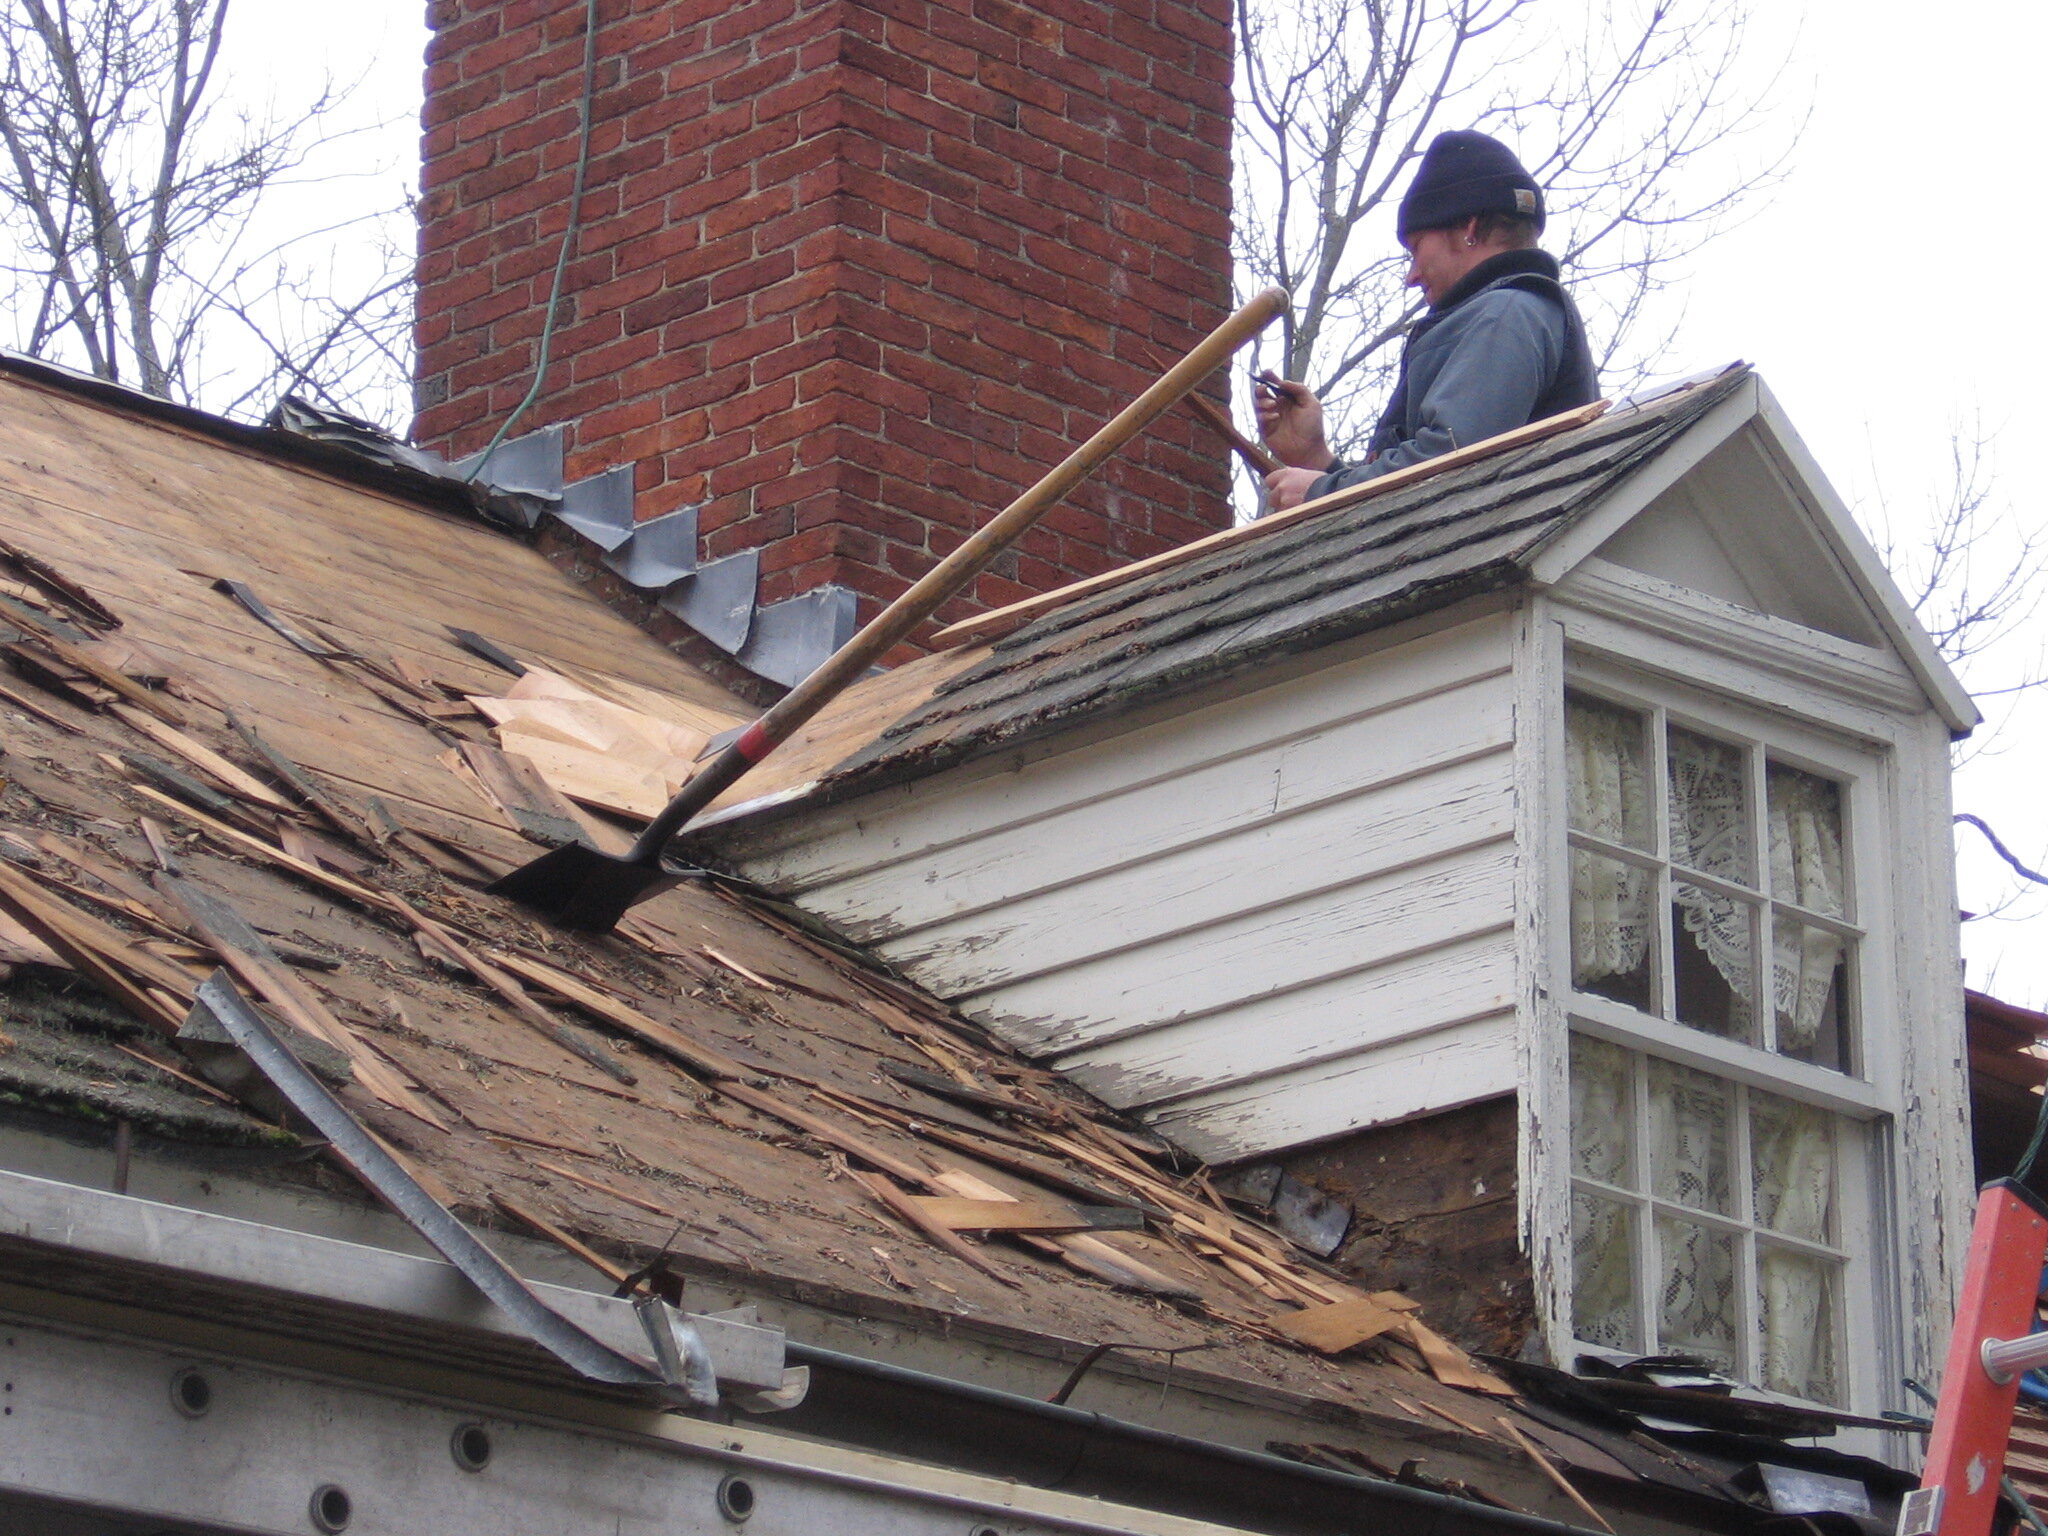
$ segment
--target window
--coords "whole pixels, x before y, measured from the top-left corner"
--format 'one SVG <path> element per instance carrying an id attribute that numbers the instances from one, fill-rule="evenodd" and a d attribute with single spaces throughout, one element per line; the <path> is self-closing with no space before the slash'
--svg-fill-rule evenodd
<path id="1" fill-rule="evenodd" d="M 1843 1353 L 1850 1259 L 1843 1243 L 1847 1221 L 1842 1171 L 1860 1166 L 1860 1127 L 1829 1111 L 1577 1033 L 1571 1041 L 1573 1331 L 1578 1340 L 1632 1354 L 1679 1354 L 1700 1357 L 1743 1380 L 1806 1400 L 1847 1407 Z"/>
<path id="2" fill-rule="evenodd" d="M 1620 1353 L 1693 1355 L 1770 1392 L 1846 1408 L 1880 1392 L 1875 1300 L 1883 1266 L 1872 1181 L 1889 1092 L 1868 1078 L 1895 1055 L 1870 1029 L 1889 1012 L 1859 990 L 1871 916 L 1857 900 L 1854 811 L 1879 764 L 1865 752 L 1675 686 L 1652 693 L 1605 666 L 1586 664 L 1565 700 L 1568 935 L 1558 945 L 1571 970 L 1571 1334 L 1581 1345 Z"/>
<path id="3" fill-rule="evenodd" d="M 1574 987 L 1687 1027 L 1835 1070 L 1854 1071 L 1856 1048 L 1851 980 L 1861 930 L 1855 926 L 1845 857 L 1843 788 L 1838 781 L 1778 759 L 1760 745 L 1684 725 L 1657 708 L 1640 709 L 1577 692 L 1567 696 L 1568 819 L 1571 854 L 1571 962 Z"/>

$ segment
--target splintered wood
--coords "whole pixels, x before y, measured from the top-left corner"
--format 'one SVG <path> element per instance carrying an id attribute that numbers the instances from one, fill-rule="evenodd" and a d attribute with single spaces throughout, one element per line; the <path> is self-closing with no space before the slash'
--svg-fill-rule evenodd
<path id="1" fill-rule="evenodd" d="M 1275 1319 L 1272 1326 L 1286 1336 L 1326 1354 L 1337 1354 L 1376 1338 L 1402 1323 L 1407 1313 L 1413 1311 L 1417 1304 L 1390 1291 L 1307 1308 Z"/>
<path id="2" fill-rule="evenodd" d="M 688 882 L 647 903 L 603 941 L 550 930 L 475 887 L 551 842 L 624 840 L 697 768 L 711 740 L 751 719 L 751 710 L 553 570 L 535 550 L 485 528 L 11 382 L 0 370 L 0 568 L 13 603 L 0 617 L 10 787 L 0 850 L 0 965 L 71 969 L 149 1029 L 120 1048 L 158 1092 L 238 1100 L 259 1119 L 279 1112 L 209 1046 L 176 1038 L 214 964 L 331 1063 L 346 1104 L 470 1217 L 519 1224 L 615 1277 L 638 1271 L 671 1238 L 682 1268 L 773 1277 L 854 1315 L 877 1297 L 1063 1341 L 1161 1336 L 1228 1373 L 1347 1403 L 1412 1352 L 1438 1380 L 1488 1394 L 1507 1390 L 1423 1323 L 1406 1297 L 1363 1289 L 1230 1204 L 1168 1149 L 869 960 L 727 886 Z M 792 745 L 791 772 L 822 771 L 967 659 L 958 652 L 869 681 L 828 731 Z M 79 440 L 103 441 L 120 480 L 78 458 Z M 236 582 L 311 650 L 214 584 Z M 517 650 L 518 678 L 479 658 Z M 462 648 L 454 629 L 490 640 L 484 653 Z"/>
<path id="3" fill-rule="evenodd" d="M 496 727 L 500 748 L 569 800 L 633 820 L 650 820 L 693 773 L 697 759 L 714 734 L 742 722 L 611 680 L 611 698 L 556 673 L 531 668 L 500 697 L 473 695 L 467 701 Z"/>

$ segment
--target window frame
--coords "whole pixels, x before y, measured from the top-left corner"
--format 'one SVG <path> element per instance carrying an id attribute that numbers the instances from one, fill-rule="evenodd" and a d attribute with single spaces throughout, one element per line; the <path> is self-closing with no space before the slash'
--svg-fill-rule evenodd
<path id="1" fill-rule="evenodd" d="M 1855 938 L 1846 968 L 1855 1017 L 1850 1069 L 1841 1072 L 1701 1030 L 1571 986 L 1568 852 L 1574 846 L 1660 873 L 1657 912 L 1661 930 L 1652 980 L 1663 999 L 1670 988 L 1669 883 L 1668 829 L 1653 827 L 1658 853 L 1623 848 L 1569 829 L 1560 783 L 1556 840 L 1565 921 L 1552 925 L 1553 968 L 1574 1027 L 1744 1082 L 1864 1118 L 1899 1112 L 1898 1046 L 1891 988 L 1878 983 L 1890 937 L 1890 871 L 1880 837 L 1887 762 L 1885 747 L 1835 738 L 1763 709 L 1723 700 L 1694 687 L 1650 677 L 1567 650 L 1562 689 L 1554 704 L 1560 743 L 1564 734 L 1564 692 L 1580 693 L 1742 746 L 1752 748 L 1752 794 L 1762 795 L 1768 759 L 1834 780 L 1842 790 L 1844 881 L 1852 896 L 1848 923 L 1793 907 L 1794 914 Z M 1653 730 L 1648 771 L 1660 785 L 1666 766 L 1662 733 Z M 1763 899 L 1769 911 L 1786 904 L 1731 885 L 1746 900 Z M 1767 970 L 1770 948 L 1766 933 L 1759 945 L 1760 970 Z M 1726 884 L 1687 870 L 1684 878 L 1710 887 Z M 1665 791 L 1659 790 L 1652 807 L 1653 822 Z"/>
<path id="2" fill-rule="evenodd" d="M 1742 1083 L 1734 1095 L 1728 1142 L 1729 1188 L 1739 1192 L 1736 1215 L 1682 1205 L 1657 1193 L 1650 1162 L 1655 1133 L 1650 1104 L 1650 1069 L 1658 1053 L 1623 1045 L 1630 1062 L 1630 1155 L 1632 1187 L 1605 1183 L 1570 1168 L 1571 1196 L 1582 1190 L 1630 1210 L 1636 1323 L 1643 1348 L 1635 1352 L 1578 1338 L 1568 1307 L 1566 1328 L 1576 1350 L 1616 1362 L 1665 1351 L 1658 1333 L 1658 1301 L 1662 1287 L 1656 1221 L 1659 1214 L 1733 1236 L 1736 1245 L 1738 1356 L 1732 1373 L 1759 1391 L 1788 1402 L 1851 1410 L 1881 1399 L 1886 1379 L 1874 1352 L 1857 1347 L 1857 1341 L 1880 1336 L 1880 1298 L 1890 1296 L 1887 1231 L 1876 1165 L 1883 1160 L 1884 1121 L 1866 1121 L 1836 1111 L 1833 1243 L 1818 1243 L 1771 1229 L 1757 1219 L 1753 1203 L 1750 1089 L 1776 1093 L 1777 1089 Z M 1836 1263 L 1841 1279 L 1832 1302 L 1836 1363 L 1846 1399 L 1827 1405 L 1762 1386 L 1760 1321 L 1754 1283 L 1759 1275 L 1758 1249 L 1767 1244 Z M 1865 1233 L 1875 1239 L 1869 1247 L 1861 1245 Z"/>
<path id="3" fill-rule="evenodd" d="M 1651 1014 L 1573 986 L 1570 917 L 1548 924 L 1549 963 L 1564 1028 L 1623 1047 L 1634 1059 L 1632 1143 L 1639 1155 L 1648 1149 L 1647 1058 L 1656 1057 L 1836 1113 L 1849 1123 L 1837 1140 L 1837 1241 L 1844 1268 L 1835 1314 L 1846 1409 L 1868 1412 L 1887 1402 L 1897 1288 L 1896 1236 L 1889 1203 L 1893 1129 L 1901 1110 L 1900 1045 L 1887 956 L 1891 942 L 1891 858 L 1880 833 L 1891 787 L 1890 743 L 1826 732 L 1763 704 L 1730 698 L 1586 652 L 1567 641 L 1550 702 L 1561 752 L 1565 733 L 1565 694 L 1580 694 L 1648 715 L 1646 774 L 1652 775 L 1653 852 L 1613 845 L 1569 828 L 1561 774 L 1554 778 L 1556 832 L 1547 840 L 1556 912 L 1569 914 L 1572 847 L 1656 871 L 1659 925 L 1652 979 L 1660 1005 L 1670 1011 L 1670 854 L 1668 829 L 1660 821 L 1666 789 L 1666 723 L 1748 748 L 1754 825 L 1766 825 L 1766 766 L 1773 761 L 1831 779 L 1841 785 L 1847 923 L 1763 895 L 1766 870 L 1757 869 L 1758 890 L 1730 887 L 1742 899 L 1762 902 L 1759 993 L 1769 1006 L 1769 914 L 1782 909 L 1854 938 L 1844 972 L 1855 1017 L 1847 1071 L 1837 1071 Z M 1689 1221 L 1700 1215 L 1655 1197 L 1645 1165 L 1635 1168 L 1640 1191 L 1618 1190 L 1577 1176 L 1567 1136 L 1562 1165 L 1568 1210 L 1579 1186 L 1633 1207 L 1638 1320 L 1647 1350 L 1655 1347 L 1659 1292 L 1654 1214 L 1663 1207 Z M 1754 1327 L 1757 1225 L 1752 1213 L 1744 1228 L 1740 1276 L 1745 1361 L 1762 1346 Z M 1558 1336 L 1578 1352 L 1620 1361 L 1629 1353 L 1576 1337 L 1570 1278 L 1562 1289 Z M 1748 1148 L 1737 1159 L 1746 1180 Z"/>

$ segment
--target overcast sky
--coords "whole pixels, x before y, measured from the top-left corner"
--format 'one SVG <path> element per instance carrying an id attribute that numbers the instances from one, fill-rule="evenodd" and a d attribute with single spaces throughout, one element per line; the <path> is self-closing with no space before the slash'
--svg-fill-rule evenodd
<path id="1" fill-rule="evenodd" d="M 1765 0 L 1743 69 L 1761 90 L 1782 70 L 1786 97 L 1813 102 L 1786 179 L 1763 208 L 1700 252 L 1682 289 L 1685 322 L 1668 372 L 1681 373 L 1737 357 L 1756 363 L 1838 488 L 1868 520 L 1882 502 L 1901 544 L 1913 542 L 1948 483 L 1951 435 L 1981 431 L 1991 440 L 1997 541 L 2013 528 L 2043 526 L 2048 460 L 2039 426 L 2048 410 L 2048 344 L 2036 255 L 2043 233 L 2047 146 L 2038 127 L 2039 60 L 2048 55 L 2048 7 L 2035 0 L 1980 0 L 1950 9 L 1892 0 Z M 282 0 L 239 0 L 227 63 L 236 94 L 286 103 L 317 88 L 320 71 L 360 82 L 355 111 L 386 126 L 349 144 L 349 164 L 382 168 L 384 188 L 415 175 L 421 0 L 356 0 L 346 7 L 313 7 Z M 1985 699 L 1988 742 L 1965 758 L 1957 779 L 1957 807 L 1983 814 L 2036 869 L 2048 864 L 2048 698 Z M 1965 925 L 1970 984 L 2036 1007 L 2048 1006 L 2048 897 L 2025 895 L 2001 917 Z M 2023 889 L 1967 830 L 1958 841 L 1964 907 L 1987 912 Z M 2030 630 L 1965 674 L 1974 689 L 1997 688 L 2042 665 L 2048 601 Z M 279 207 L 277 217 L 325 220 L 338 192 L 331 186 Z M 1548 0 L 1569 13 L 1589 0 Z"/>

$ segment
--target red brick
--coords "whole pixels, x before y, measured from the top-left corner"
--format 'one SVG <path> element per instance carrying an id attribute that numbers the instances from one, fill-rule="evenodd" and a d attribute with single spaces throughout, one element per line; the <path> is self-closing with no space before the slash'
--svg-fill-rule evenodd
<path id="1" fill-rule="evenodd" d="M 636 462 L 645 511 L 711 495 L 701 523 L 707 555 L 763 547 L 765 601 L 836 581 L 873 610 L 1062 455 L 1220 316 L 1227 290 L 1229 0 L 750 0 L 715 16 L 671 0 L 607 0 L 589 187 L 546 392 L 532 420 L 568 422 L 576 474 Z M 437 0 L 428 64 L 416 431 L 435 446 L 474 448 L 524 393 L 564 217 L 581 83 L 582 7 L 573 0 Z M 1226 522 L 1226 464 L 1193 422 L 1171 417 L 1101 472 L 947 610 L 955 618 L 1199 535 Z"/>

